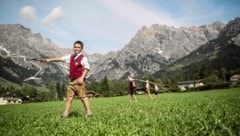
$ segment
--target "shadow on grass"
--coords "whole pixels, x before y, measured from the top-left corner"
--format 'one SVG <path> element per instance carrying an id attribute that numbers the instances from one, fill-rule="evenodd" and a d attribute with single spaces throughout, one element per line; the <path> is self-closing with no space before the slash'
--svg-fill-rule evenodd
<path id="1" fill-rule="evenodd" d="M 70 111 L 69 118 L 79 117 L 82 117 L 83 115 L 84 114 L 79 111 L 72 111 L 71 113 Z"/>

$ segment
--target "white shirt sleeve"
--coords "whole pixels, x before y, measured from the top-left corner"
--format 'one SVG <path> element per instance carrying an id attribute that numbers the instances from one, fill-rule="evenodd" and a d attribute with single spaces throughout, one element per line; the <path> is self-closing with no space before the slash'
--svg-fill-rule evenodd
<path id="1" fill-rule="evenodd" d="M 87 58 L 84 56 L 81 61 L 81 63 L 84 68 L 89 70 L 90 68 L 90 66 Z"/>
<path id="2" fill-rule="evenodd" d="M 61 57 L 62 61 L 65 63 L 70 63 L 71 55 L 72 54 Z"/>

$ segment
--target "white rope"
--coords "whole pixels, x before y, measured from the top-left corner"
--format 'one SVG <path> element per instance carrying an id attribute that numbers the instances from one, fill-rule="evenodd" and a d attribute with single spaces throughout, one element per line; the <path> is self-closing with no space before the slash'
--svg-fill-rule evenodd
<path id="1" fill-rule="evenodd" d="M 155 82 L 147 81 L 150 83 L 156 85 L 154 84 L 158 85 L 165 90 L 168 90 L 160 84 Z M 147 82 L 145 80 L 137 79 L 132 79 L 134 80 L 142 82 Z"/>
<path id="2" fill-rule="evenodd" d="M 10 52 L 6 49 L 1 46 L 0 47 L 6 54 L 7 52 L 7 57 L 13 58 L 14 57 L 19 58 L 23 58 L 24 62 L 28 63 L 27 59 L 29 59 L 34 60 L 34 59 L 21 55 L 14 54 L 10 54 Z M 37 76 L 41 73 L 42 69 L 42 67 L 41 66 L 34 62 L 29 62 L 34 65 L 34 66 L 39 68 L 38 72 L 33 76 L 25 79 L 22 81 L 37 80 L 41 80 L 41 78 L 37 78 Z M 41 61 L 40 59 L 39 61 Z"/>

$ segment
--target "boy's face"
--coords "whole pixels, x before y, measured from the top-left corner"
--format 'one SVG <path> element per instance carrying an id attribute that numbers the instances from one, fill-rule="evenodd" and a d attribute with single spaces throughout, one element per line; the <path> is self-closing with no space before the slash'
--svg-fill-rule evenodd
<path id="1" fill-rule="evenodd" d="M 79 44 L 75 44 L 74 47 L 74 53 L 77 54 L 81 52 L 82 50 L 82 46 Z"/>

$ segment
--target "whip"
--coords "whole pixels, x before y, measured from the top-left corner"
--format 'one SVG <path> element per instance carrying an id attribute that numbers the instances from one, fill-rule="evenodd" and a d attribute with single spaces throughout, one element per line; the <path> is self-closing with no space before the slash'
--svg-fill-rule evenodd
<path id="1" fill-rule="evenodd" d="M 6 49 L 1 46 L 0 45 L 0 49 L 4 51 L 7 55 L 5 56 L 12 58 L 14 57 L 19 58 L 23 58 L 24 62 L 28 63 L 29 60 L 39 61 L 41 62 L 45 62 L 45 60 L 43 59 L 33 58 L 22 55 L 14 54 L 12 54 Z M 41 73 L 42 69 L 42 67 L 36 63 L 34 62 L 29 62 L 34 65 L 34 66 L 39 68 L 39 71 L 33 76 L 25 79 L 22 81 L 37 80 L 41 80 L 41 78 L 37 78 L 37 76 Z"/>
<path id="2" fill-rule="evenodd" d="M 137 79 L 131 78 L 133 77 L 128 76 L 128 80 L 133 81 L 133 80 L 143 82 L 147 82 L 145 80 Z M 162 89 L 166 90 L 168 90 L 161 85 L 161 84 L 155 82 L 147 81 L 150 83 L 155 85 L 155 84 L 160 86 Z"/>
<path id="3" fill-rule="evenodd" d="M 29 61 L 30 60 L 42 62 L 46 62 L 46 60 L 45 59 L 41 59 L 37 58 L 26 57 L 26 60 Z"/>

